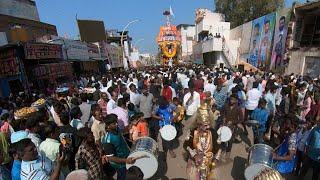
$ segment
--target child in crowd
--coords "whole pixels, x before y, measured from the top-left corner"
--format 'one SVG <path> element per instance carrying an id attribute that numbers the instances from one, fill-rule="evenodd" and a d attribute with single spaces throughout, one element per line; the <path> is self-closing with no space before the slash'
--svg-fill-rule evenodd
<path id="1" fill-rule="evenodd" d="M 180 136 L 182 135 L 182 127 L 183 129 L 182 120 L 184 119 L 185 115 L 185 109 L 182 105 L 181 101 L 176 97 L 173 98 L 173 103 L 176 107 L 173 113 L 173 121 L 177 130 L 177 135 Z"/>
<path id="2" fill-rule="evenodd" d="M 128 106 L 128 117 L 130 118 L 134 116 L 136 114 L 135 107 L 133 103 L 129 103 Z"/>
<path id="3" fill-rule="evenodd" d="M 135 141 L 139 138 L 149 136 L 148 127 L 148 125 L 146 121 L 143 117 L 143 113 L 137 113 L 131 118 L 132 124 L 130 130 L 130 140 Z"/>

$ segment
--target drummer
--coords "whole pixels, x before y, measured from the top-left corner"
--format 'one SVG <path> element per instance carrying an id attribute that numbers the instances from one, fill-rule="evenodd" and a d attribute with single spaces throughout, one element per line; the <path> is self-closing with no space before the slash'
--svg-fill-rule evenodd
<path id="1" fill-rule="evenodd" d="M 104 120 L 105 122 L 106 129 L 106 133 L 101 139 L 102 146 L 107 158 L 109 161 L 111 165 L 117 172 L 117 179 L 120 180 L 125 180 L 126 178 L 126 164 L 132 164 L 136 161 L 132 158 L 128 158 L 130 151 L 128 146 L 123 136 L 119 130 L 118 127 L 117 122 L 118 120 L 116 115 L 114 114 L 108 114 Z"/>
<path id="2" fill-rule="evenodd" d="M 296 132 L 297 128 L 297 124 L 294 122 L 289 121 L 291 120 L 287 120 L 285 124 L 286 127 L 284 127 L 285 137 L 284 141 L 278 146 L 276 151 L 273 155 L 274 164 L 274 168 L 282 174 L 288 174 L 293 172 L 295 165 L 296 158 L 297 138 L 297 134 Z"/>
<path id="3" fill-rule="evenodd" d="M 173 122 L 173 107 L 169 105 L 169 103 L 162 95 L 158 100 L 158 105 L 154 110 L 153 118 L 159 120 L 159 124 L 160 128 L 161 128 L 166 125 L 174 123 Z M 176 156 L 175 152 L 173 150 L 173 143 L 174 139 L 170 141 L 167 141 L 162 138 L 162 142 L 163 150 L 165 154 L 165 158 L 168 151 L 171 157 L 171 158 L 175 158 Z"/>
<path id="4" fill-rule="evenodd" d="M 226 104 L 222 113 L 223 119 L 223 123 L 229 127 L 232 131 L 233 134 L 231 140 L 225 143 L 224 146 L 225 155 L 225 159 L 230 159 L 230 156 L 233 142 L 235 137 L 238 130 L 237 124 L 243 122 L 244 116 L 244 114 L 241 108 L 238 104 L 238 97 L 236 94 L 232 94 L 230 97 L 229 102 Z"/>

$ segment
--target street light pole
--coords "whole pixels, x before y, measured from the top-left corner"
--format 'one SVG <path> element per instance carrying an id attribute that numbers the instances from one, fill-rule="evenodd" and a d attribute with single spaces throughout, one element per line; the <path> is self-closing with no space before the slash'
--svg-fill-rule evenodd
<path id="1" fill-rule="evenodd" d="M 137 47 L 137 44 L 141 42 L 141 41 L 145 41 L 144 40 L 142 37 L 141 39 L 139 39 L 134 43 L 134 47 L 138 48 Z"/>
<path id="2" fill-rule="evenodd" d="M 121 46 L 123 50 L 123 61 L 124 69 L 128 70 L 126 69 L 130 68 L 128 66 L 127 60 L 125 56 L 125 51 L 123 39 L 123 35 L 125 31 L 130 25 L 139 21 L 140 20 L 136 19 L 134 20 L 129 22 L 124 28 L 121 34 Z"/>

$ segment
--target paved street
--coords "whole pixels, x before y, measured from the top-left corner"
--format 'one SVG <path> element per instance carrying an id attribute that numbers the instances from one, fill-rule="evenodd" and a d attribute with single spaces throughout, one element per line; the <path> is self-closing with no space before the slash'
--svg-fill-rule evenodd
<path id="1" fill-rule="evenodd" d="M 242 142 L 237 144 L 234 144 L 232 149 L 231 158 L 233 162 L 231 161 L 223 163 L 222 162 L 218 163 L 215 170 L 215 174 L 216 180 L 234 180 L 232 179 L 241 180 L 245 180 L 244 175 L 245 166 L 247 159 L 248 153 L 245 151 L 251 146 L 247 145 L 252 142 L 253 136 L 252 131 L 248 127 L 249 135 L 248 135 L 249 139 L 245 138 L 245 136 L 241 136 Z M 155 176 L 150 179 L 155 180 L 161 179 L 162 180 L 182 180 L 187 179 L 186 168 L 187 163 L 183 157 L 184 150 L 182 146 L 183 144 L 183 140 L 186 135 L 186 129 L 184 129 L 184 133 L 179 139 L 179 143 L 177 143 L 175 151 L 177 155 L 173 160 L 168 153 L 167 158 L 167 163 L 164 163 L 164 156 L 161 151 L 159 154 L 159 161 L 160 165 L 159 166 L 158 171 Z M 291 175 L 285 177 L 285 179 L 292 180 L 302 180 L 297 177 Z M 311 173 L 310 171 L 304 179 L 307 180 L 311 179 Z M 160 134 L 158 140 L 159 144 L 159 148 L 162 152 L 161 140 L 160 141 Z"/>
<path id="2" fill-rule="evenodd" d="M 168 179 L 173 180 L 178 180 L 187 179 L 186 170 L 186 166 L 187 164 L 183 157 L 184 150 L 182 146 L 183 140 L 186 135 L 186 129 L 184 129 L 184 133 L 179 139 L 179 143 L 176 145 L 178 146 L 175 150 L 177 157 L 172 159 L 168 153 L 167 160 L 167 165 L 163 160 L 164 156 L 163 153 L 159 152 L 159 161 L 160 165 L 157 174 L 151 179 L 160 179 L 164 180 Z M 232 151 L 231 158 L 234 159 L 234 163 L 232 162 L 219 163 L 216 167 L 215 174 L 217 180 L 222 180 L 220 179 L 227 180 L 237 179 L 241 180 L 245 178 L 243 174 L 245 167 L 245 163 L 247 158 L 246 147 L 250 147 L 246 143 L 242 142 L 238 144 L 234 144 Z M 161 139 L 159 144 L 160 148 L 160 152 L 162 150 L 161 143 Z M 250 139 L 252 139 L 252 134 L 253 133 L 249 132 Z"/>

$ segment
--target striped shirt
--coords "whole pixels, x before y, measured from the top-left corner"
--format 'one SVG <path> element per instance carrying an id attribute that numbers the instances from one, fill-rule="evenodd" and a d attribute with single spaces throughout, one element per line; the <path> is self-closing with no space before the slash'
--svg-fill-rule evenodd
<path id="1" fill-rule="evenodd" d="M 31 161 L 25 162 L 27 161 L 22 161 L 21 168 L 20 177 L 21 175 L 21 180 L 45 180 L 49 179 L 51 174 L 53 170 L 53 162 L 44 156 L 39 156 L 37 160 Z"/>

